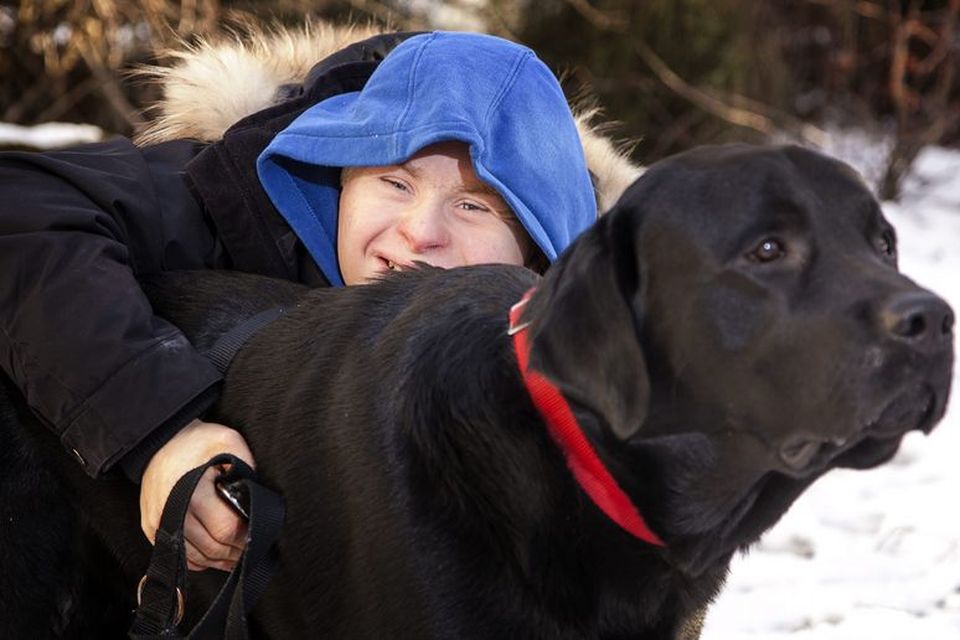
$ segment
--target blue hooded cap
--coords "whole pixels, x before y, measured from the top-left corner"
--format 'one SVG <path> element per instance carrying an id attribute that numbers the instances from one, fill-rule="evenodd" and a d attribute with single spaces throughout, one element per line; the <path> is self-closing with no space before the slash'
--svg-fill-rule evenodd
<path id="1" fill-rule="evenodd" d="M 336 242 L 340 168 L 351 166 L 385 166 L 403 163 L 425 146 L 448 140 L 467 142 L 476 176 L 499 192 L 535 243 L 551 262 L 596 219 L 596 203 L 580 140 L 568 105 L 554 74 L 527 48 L 489 35 L 437 32 L 411 37 L 394 49 L 380 64 L 361 91 L 338 95 L 312 106 L 276 136 L 257 159 L 258 176 L 270 199 L 305 245 L 329 281 L 337 287 L 343 284 L 337 260 Z"/>

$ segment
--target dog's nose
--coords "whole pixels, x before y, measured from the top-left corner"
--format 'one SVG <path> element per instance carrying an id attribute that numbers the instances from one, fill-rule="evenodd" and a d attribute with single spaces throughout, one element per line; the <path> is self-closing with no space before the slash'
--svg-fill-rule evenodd
<path id="1" fill-rule="evenodd" d="M 940 349 L 951 340 L 954 322 L 954 313 L 946 302 L 934 294 L 924 291 L 900 292 L 888 299 L 880 311 L 882 326 L 889 336 L 899 341 L 909 344 L 918 350 L 929 351 Z"/>

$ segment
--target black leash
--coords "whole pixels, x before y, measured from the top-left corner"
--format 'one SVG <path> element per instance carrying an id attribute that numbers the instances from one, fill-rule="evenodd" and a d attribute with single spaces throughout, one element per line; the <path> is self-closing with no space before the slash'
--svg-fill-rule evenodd
<path id="1" fill-rule="evenodd" d="M 281 307 L 276 307 L 258 313 L 242 322 L 220 337 L 205 355 L 217 367 L 221 374 L 225 374 L 233 358 L 247 340 L 263 327 L 271 323 L 287 311 Z"/>
<path id="2" fill-rule="evenodd" d="M 183 476 L 173 487 L 164 507 L 149 567 L 138 586 L 138 607 L 129 635 L 135 640 L 179 639 L 200 640 L 215 639 L 244 640 L 248 638 L 247 616 L 266 587 L 278 563 L 275 545 L 283 523 L 284 507 L 281 496 L 257 483 L 255 473 L 245 462 L 229 454 L 221 454 Z M 183 526 L 192 494 L 207 468 L 230 463 L 231 469 L 216 480 L 218 490 L 223 498 L 248 521 L 246 545 L 243 554 L 205 614 L 186 637 L 178 628 L 186 609 L 185 586 L 187 571 Z M 221 336 L 206 355 L 224 375 L 233 358 L 250 337 L 285 313 L 284 308 L 272 308 L 252 316 Z"/>
<path id="3" fill-rule="evenodd" d="M 240 459 L 228 454 L 220 454 L 183 476 L 175 485 L 164 508 L 150 564 L 138 588 L 138 608 L 129 636 L 135 640 L 179 639 L 200 640 L 224 638 L 228 640 L 246 640 L 248 636 L 247 617 L 266 587 L 278 564 L 276 544 L 283 523 L 284 507 L 281 496 L 257 483 L 254 471 Z M 177 628 L 185 611 L 185 581 L 187 573 L 183 524 L 193 491 L 208 467 L 230 463 L 231 469 L 217 480 L 242 501 L 249 500 L 243 507 L 249 516 L 246 546 L 242 556 L 205 614 L 190 633 L 186 636 Z"/>

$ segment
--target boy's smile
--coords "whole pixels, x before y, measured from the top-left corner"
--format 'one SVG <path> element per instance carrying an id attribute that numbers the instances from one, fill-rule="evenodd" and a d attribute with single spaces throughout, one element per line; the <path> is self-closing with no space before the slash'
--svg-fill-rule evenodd
<path id="1" fill-rule="evenodd" d="M 473 170 L 467 144 L 451 141 L 434 144 L 424 148 L 402 164 L 382 167 L 361 167 L 344 169 L 339 209 L 337 250 L 340 269 L 345 285 L 362 284 L 387 271 L 407 268 L 417 261 L 444 268 L 487 263 L 524 264 L 532 244 L 519 222 L 497 192 L 477 178 Z"/>

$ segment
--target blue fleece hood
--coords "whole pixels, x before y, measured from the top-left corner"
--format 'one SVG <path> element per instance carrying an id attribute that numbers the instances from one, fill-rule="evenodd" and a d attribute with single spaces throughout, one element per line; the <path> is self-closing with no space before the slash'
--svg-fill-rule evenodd
<path id="1" fill-rule="evenodd" d="M 502 196 L 532 238 L 551 262 L 596 219 L 596 202 L 577 130 L 565 97 L 554 75 L 529 49 L 490 35 L 437 32 L 411 37 L 394 49 L 380 64 L 361 91 L 338 95 L 312 106 L 276 136 L 257 159 L 258 176 L 270 199 L 305 245 L 329 281 L 337 287 L 343 284 L 337 260 L 336 242 L 340 168 L 351 166 L 384 166 L 403 163 L 425 146 L 450 140 L 468 143 L 475 173 Z"/>

